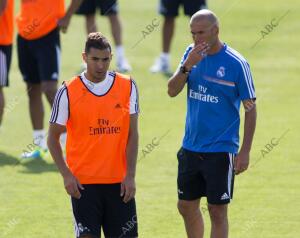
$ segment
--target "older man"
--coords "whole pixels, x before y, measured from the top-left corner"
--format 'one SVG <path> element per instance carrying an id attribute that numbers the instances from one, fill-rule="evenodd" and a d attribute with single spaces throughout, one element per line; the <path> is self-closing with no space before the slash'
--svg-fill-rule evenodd
<path id="1" fill-rule="evenodd" d="M 187 111 L 185 133 L 182 146 L 177 155 L 178 159 L 178 208 L 184 220 L 187 234 L 189 238 L 203 238 L 204 228 L 202 216 L 199 209 L 201 197 L 207 197 L 208 206 L 211 222 L 211 238 L 228 238 L 228 228 L 227 207 L 232 198 L 234 175 L 243 172 L 248 168 L 250 151 L 256 124 L 255 92 L 249 65 L 243 56 L 219 40 L 219 25 L 218 20 L 214 13 L 208 10 L 200 10 L 193 15 L 190 21 L 190 28 L 194 43 L 188 46 L 177 71 L 170 79 L 168 83 L 168 94 L 172 97 L 177 96 L 187 83 Z M 242 145 L 239 150 L 239 129 L 240 119 L 239 110 L 241 101 L 245 109 L 244 135 Z"/>

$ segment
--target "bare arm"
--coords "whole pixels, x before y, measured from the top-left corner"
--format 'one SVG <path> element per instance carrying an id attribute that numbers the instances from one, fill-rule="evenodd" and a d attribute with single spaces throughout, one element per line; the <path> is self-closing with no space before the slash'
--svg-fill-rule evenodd
<path id="1" fill-rule="evenodd" d="M 121 185 L 121 196 L 125 195 L 124 196 L 123 202 L 127 202 L 132 199 L 135 195 L 136 190 L 135 183 L 136 166 L 138 150 L 138 113 L 134 114 L 130 114 L 130 125 L 128 139 L 126 150 L 127 164 L 127 169 L 126 176 L 124 180 Z"/>
<path id="2" fill-rule="evenodd" d="M 72 15 L 75 13 L 80 6 L 83 1 L 84 0 L 72 0 L 70 4 L 64 17 L 59 20 L 58 24 L 64 34 L 65 33 L 67 32 L 68 25 L 69 26 Z"/>
<path id="3" fill-rule="evenodd" d="M 81 194 L 78 188 L 84 189 L 83 188 L 82 186 L 79 182 L 73 175 L 69 169 L 63 157 L 62 149 L 59 141 L 61 133 L 65 132 L 65 127 L 55 123 L 51 123 L 49 127 L 48 138 L 48 147 L 53 159 L 57 166 L 59 171 L 63 177 L 64 181 L 65 188 L 68 194 L 76 198 L 80 198 Z"/>
<path id="4" fill-rule="evenodd" d="M 138 150 L 138 115 L 137 113 L 135 114 L 130 115 L 130 125 L 128 141 L 126 149 L 127 163 L 127 176 L 133 177 L 134 178 L 135 177 L 136 169 L 136 165 Z"/>
<path id="5" fill-rule="evenodd" d="M 174 97 L 178 95 L 181 92 L 185 85 L 186 81 L 188 77 L 188 74 L 183 73 L 179 71 L 179 68 L 169 80 L 168 83 L 168 94 L 170 97 Z M 206 51 L 209 49 L 208 45 L 205 43 L 196 46 L 191 50 L 185 61 L 182 66 L 184 66 L 189 72 L 192 68 L 192 67 L 202 60 L 205 56 Z"/>
<path id="6" fill-rule="evenodd" d="M 178 95 L 181 92 L 185 85 L 186 81 L 188 77 L 188 74 L 181 73 L 178 69 L 173 76 L 169 79 L 168 84 L 168 94 L 170 97 L 174 97 Z M 189 70 L 185 64 L 182 65 L 184 66 Z"/>
<path id="7" fill-rule="evenodd" d="M 255 103 L 252 102 L 252 100 L 244 100 L 243 103 L 246 111 L 245 112 L 244 131 L 243 142 L 241 148 L 241 150 L 246 152 L 250 152 L 254 135 L 255 130 L 256 126 L 256 122 L 257 114 L 256 107 Z"/>
<path id="8" fill-rule="evenodd" d="M 253 100 L 249 99 L 250 100 L 244 100 L 243 103 L 245 110 L 244 132 L 243 140 L 241 148 L 235 160 L 235 168 L 236 174 L 238 174 L 248 169 L 248 165 L 249 167 L 250 152 L 256 126 L 256 122 L 257 114 L 255 102 Z"/>
<path id="9" fill-rule="evenodd" d="M 59 140 L 61 134 L 65 131 L 65 127 L 58 124 L 52 123 L 51 122 L 49 129 L 48 135 L 48 139 L 47 141 L 49 150 L 62 176 L 70 172 L 64 160 L 61 146 Z"/>
<path id="10" fill-rule="evenodd" d="M 2 15 L 5 9 L 7 4 L 7 0 L 0 0 L 0 17 Z"/>

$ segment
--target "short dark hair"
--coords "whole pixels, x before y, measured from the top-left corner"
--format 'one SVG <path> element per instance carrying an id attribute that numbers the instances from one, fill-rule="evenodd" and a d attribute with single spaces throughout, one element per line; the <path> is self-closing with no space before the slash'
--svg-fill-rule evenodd
<path id="1" fill-rule="evenodd" d="M 88 53 L 90 49 L 91 48 L 95 48 L 101 50 L 109 49 L 111 53 L 111 46 L 107 39 L 102 33 L 98 32 L 93 32 L 88 35 L 85 46 L 85 53 Z"/>

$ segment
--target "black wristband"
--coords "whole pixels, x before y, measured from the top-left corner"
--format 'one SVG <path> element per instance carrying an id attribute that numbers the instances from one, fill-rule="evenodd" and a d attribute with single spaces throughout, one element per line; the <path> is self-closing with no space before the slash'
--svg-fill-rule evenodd
<path id="1" fill-rule="evenodd" d="M 185 66 L 182 65 L 179 70 L 181 73 L 189 75 L 188 74 L 190 73 L 190 69 L 189 71 Z"/>

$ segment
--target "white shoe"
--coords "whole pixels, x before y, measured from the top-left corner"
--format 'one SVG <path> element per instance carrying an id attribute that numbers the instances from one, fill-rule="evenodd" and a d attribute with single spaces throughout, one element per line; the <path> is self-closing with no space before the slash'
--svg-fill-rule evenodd
<path id="1" fill-rule="evenodd" d="M 49 156 L 48 151 L 47 149 L 37 148 L 37 149 L 27 152 L 23 152 L 20 157 L 25 161 L 30 161 L 34 159 L 45 159 Z"/>
<path id="2" fill-rule="evenodd" d="M 129 63 L 126 58 L 122 58 L 124 59 L 117 59 L 117 71 L 121 73 L 128 72 L 132 70 L 132 69 Z"/>
<path id="3" fill-rule="evenodd" d="M 161 56 L 157 58 L 154 63 L 150 69 L 150 72 L 155 73 L 163 73 L 168 75 L 172 74 L 172 73 L 170 69 L 170 65 L 168 61 L 164 59 Z"/>

